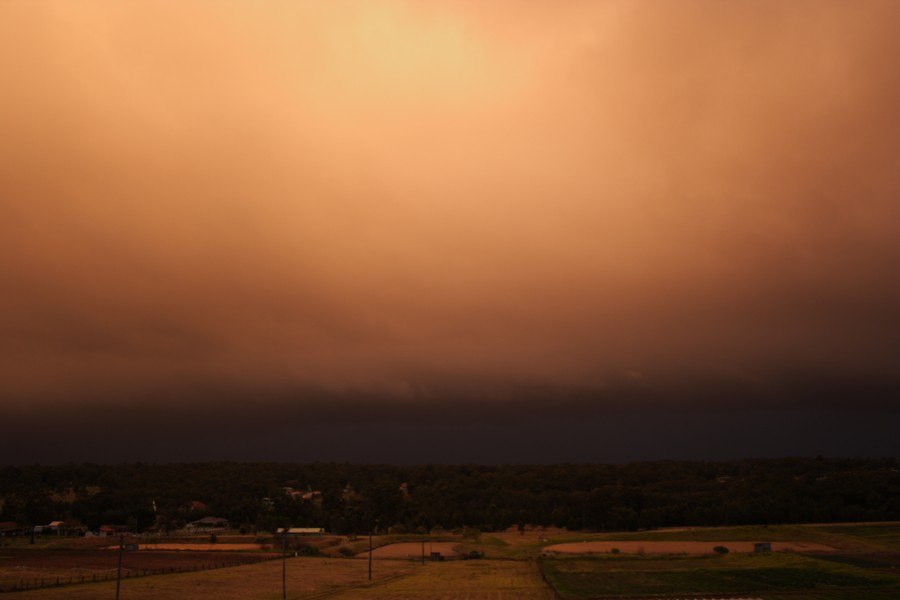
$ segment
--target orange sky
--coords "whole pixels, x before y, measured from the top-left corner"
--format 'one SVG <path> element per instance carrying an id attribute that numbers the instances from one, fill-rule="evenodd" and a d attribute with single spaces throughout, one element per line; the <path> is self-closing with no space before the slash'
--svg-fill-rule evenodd
<path id="1" fill-rule="evenodd" d="M 855 403 L 898 408 L 900 201 L 900 4 L 892 1 L 452 2 L 2 0 L 0 10 L 0 373 L 5 407 L 161 403 L 168 397 L 234 403 L 329 398 L 422 407 L 462 398 L 476 403 L 557 402 L 569 397 L 593 405 L 774 405 L 842 402 L 849 389 Z"/>

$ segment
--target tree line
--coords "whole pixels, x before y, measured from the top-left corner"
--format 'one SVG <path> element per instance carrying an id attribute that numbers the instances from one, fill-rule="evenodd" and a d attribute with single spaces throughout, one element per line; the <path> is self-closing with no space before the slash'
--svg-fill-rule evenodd
<path id="1" fill-rule="evenodd" d="M 87 464 L 6 466 L 0 469 L 0 520 L 26 527 L 62 520 L 96 531 L 101 525 L 114 525 L 136 532 L 168 532 L 207 515 L 228 519 L 232 527 L 247 532 L 270 532 L 282 526 L 319 527 L 339 535 L 370 531 L 423 532 L 469 527 L 491 532 L 519 524 L 597 531 L 639 530 L 675 526 L 706 526 L 884 520 L 900 520 L 900 465 L 896 459 L 799 457 L 726 461 L 652 461 L 623 464 L 501 465 L 427 465 L 407 466 L 330 463 L 290 464 L 277 463 Z"/>

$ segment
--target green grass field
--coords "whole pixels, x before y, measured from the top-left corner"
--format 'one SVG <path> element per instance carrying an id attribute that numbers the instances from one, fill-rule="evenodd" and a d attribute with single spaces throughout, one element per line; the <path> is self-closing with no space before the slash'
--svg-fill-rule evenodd
<path id="1" fill-rule="evenodd" d="M 900 598 L 900 527 L 895 523 L 880 524 L 746 527 L 695 529 L 598 535 L 591 538 L 612 540 L 699 541 L 754 540 L 813 542 L 836 547 L 838 552 L 806 555 L 778 553 L 756 555 L 752 554 L 695 557 L 681 556 L 637 556 L 611 555 L 545 558 L 541 560 L 541 566 L 548 580 L 562 597 L 569 598 L 600 598 L 619 595 L 647 595 L 712 593 L 725 594 L 746 593 L 758 598 L 779 598 L 790 591 L 790 597 L 813 600 L 882 600 Z"/>
<path id="2" fill-rule="evenodd" d="M 611 596 L 646 594 L 725 594 L 791 591 L 820 591 L 857 589 L 890 590 L 900 598 L 900 576 L 855 566 L 798 555 L 773 553 L 762 555 L 749 554 L 701 557 L 633 557 L 621 558 L 617 555 L 588 557 L 544 558 L 540 564 L 548 580 L 564 598 L 599 598 Z"/>
<path id="3" fill-rule="evenodd" d="M 812 526 L 808 528 L 816 530 L 824 535 L 853 541 L 867 545 L 874 551 L 900 554 L 900 525 L 892 523 L 876 524 L 834 525 L 822 525 Z"/>

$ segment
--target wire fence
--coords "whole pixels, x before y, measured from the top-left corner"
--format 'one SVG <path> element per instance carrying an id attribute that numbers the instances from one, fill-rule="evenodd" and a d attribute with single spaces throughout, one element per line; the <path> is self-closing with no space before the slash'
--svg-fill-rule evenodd
<path id="1" fill-rule="evenodd" d="M 115 569 L 86 574 L 40 578 L 21 578 L 17 580 L 0 583 L 0 593 L 6 593 L 46 588 L 69 586 L 114 580 L 118 577 Z M 178 573 L 184 573 L 217 569 L 239 566 L 280 559 L 276 554 L 257 557 L 243 557 L 239 560 L 221 561 L 207 561 L 168 567 L 143 569 L 139 568 L 123 568 L 121 579 Z"/>

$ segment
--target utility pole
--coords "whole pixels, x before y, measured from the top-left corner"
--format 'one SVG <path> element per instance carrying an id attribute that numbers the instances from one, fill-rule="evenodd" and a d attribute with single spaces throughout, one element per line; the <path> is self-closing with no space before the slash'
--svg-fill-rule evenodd
<path id="1" fill-rule="evenodd" d="M 286 568 L 287 546 L 287 536 L 288 528 L 286 527 L 283 529 L 282 538 L 283 551 L 282 556 L 282 599 L 286 600 Z"/>
<path id="2" fill-rule="evenodd" d="M 370 528 L 369 539 L 368 565 L 368 580 L 372 580 L 372 563 L 373 557 L 372 532 L 372 528 Z"/>
<path id="3" fill-rule="evenodd" d="M 117 577 L 116 586 L 116 600 L 119 600 L 120 596 L 120 588 L 122 569 L 122 563 L 124 548 L 124 534 L 120 534 L 120 541 L 118 555 Z"/>

